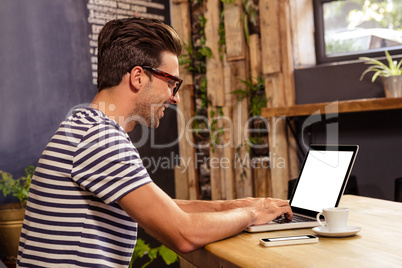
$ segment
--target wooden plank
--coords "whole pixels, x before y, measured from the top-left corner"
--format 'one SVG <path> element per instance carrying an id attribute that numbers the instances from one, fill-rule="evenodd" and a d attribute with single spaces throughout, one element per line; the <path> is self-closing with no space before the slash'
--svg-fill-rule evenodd
<path id="1" fill-rule="evenodd" d="M 180 91 L 181 93 L 181 100 L 178 104 L 177 109 L 178 121 L 177 119 L 179 133 L 178 131 L 180 159 L 181 161 L 180 166 L 180 170 L 185 169 L 187 177 L 188 198 L 192 200 L 197 199 L 199 194 L 198 187 L 198 175 L 196 171 L 195 156 L 195 148 L 193 147 L 194 141 L 193 135 L 187 133 L 186 125 L 194 115 L 193 98 L 193 85 L 183 85 Z M 176 193 L 176 195 L 181 196 L 186 196 L 186 193 Z M 184 181 L 178 183 L 186 184 Z M 178 179 L 183 178 L 181 175 Z"/>
<path id="2" fill-rule="evenodd" d="M 249 117 L 248 114 L 248 108 L 247 99 L 243 99 L 242 101 L 237 101 L 233 108 L 233 137 L 235 153 L 235 170 L 236 198 L 247 197 L 253 195 L 252 180 L 250 161 L 250 157 L 245 139 L 248 132 L 247 122 Z M 245 61 L 235 61 L 231 62 L 232 84 L 234 89 L 244 89 L 245 85 L 238 80 L 246 80 L 246 65 Z"/>
<path id="3" fill-rule="evenodd" d="M 176 0 L 172 6 L 172 24 L 174 28 L 182 40 L 184 44 L 191 46 L 192 42 L 191 23 L 190 9 L 189 2 L 184 0 L 178 1 Z M 187 71 L 183 65 L 179 65 L 180 76 L 183 80 L 185 84 L 193 84 L 193 76 L 191 72 Z M 182 54 L 185 55 L 188 53 L 185 49 Z"/>
<path id="4" fill-rule="evenodd" d="M 298 67 L 307 66 L 312 66 L 316 65 L 315 49 L 314 26 L 313 1 L 309 0 L 289 0 L 290 4 L 290 19 L 292 31 L 292 38 L 294 66 Z"/>
<path id="5" fill-rule="evenodd" d="M 291 34 L 291 21 L 289 1 L 279 1 L 279 21 L 280 29 L 281 51 L 283 83 L 283 88 L 280 90 L 284 93 L 283 100 L 280 102 L 286 106 L 295 105 L 295 97 L 294 74 L 292 45 Z M 282 183 L 286 185 L 286 189 L 288 186 L 288 180 L 297 177 L 300 169 L 300 162 L 297 154 L 298 150 L 295 138 L 293 135 L 287 135 L 288 155 L 288 159 L 287 166 L 289 177 L 288 179 L 284 179 Z"/>
<path id="6" fill-rule="evenodd" d="M 242 18 L 242 3 L 238 0 L 233 3 L 229 4 L 224 4 L 224 24 L 225 30 L 226 50 L 227 60 L 230 61 L 234 60 L 245 59 L 245 46 L 244 28 Z"/>
<path id="7" fill-rule="evenodd" d="M 257 83 L 257 79 L 261 74 L 261 56 L 260 39 L 258 34 L 252 34 L 251 36 L 250 34 L 249 51 L 250 72 L 250 74 L 253 82 Z"/>
<path id="8" fill-rule="evenodd" d="M 178 199 L 182 199 L 187 200 L 189 199 L 188 184 L 187 172 L 184 165 L 177 165 L 174 167 L 175 185 L 175 198 Z"/>
<path id="9" fill-rule="evenodd" d="M 286 127 L 286 121 L 281 119 L 271 118 L 269 127 L 270 127 L 268 136 L 271 164 L 271 175 L 272 197 L 286 199 L 287 197 L 287 193 L 289 177 L 289 164 L 288 145 Z M 285 102 L 283 92 L 283 75 L 279 73 L 279 74 L 268 75 L 265 79 L 265 88 L 266 94 L 269 99 L 268 104 L 269 107 L 274 107 L 283 106 Z"/>
<path id="10" fill-rule="evenodd" d="M 231 66 L 230 62 L 226 60 L 226 55 L 224 55 L 223 62 L 224 83 L 224 103 L 223 107 L 233 107 L 235 103 L 234 96 L 231 92 L 237 88 L 233 87 L 237 85 L 232 85 L 232 81 Z"/>
<path id="11" fill-rule="evenodd" d="M 253 164 L 252 163 L 253 171 L 253 176 L 254 196 L 257 197 L 271 197 L 272 195 L 272 191 L 270 171 L 270 161 L 268 157 L 259 157 L 252 160 Z"/>
<path id="12" fill-rule="evenodd" d="M 293 64 L 292 42 L 291 38 L 290 15 L 289 1 L 279 1 L 279 21 L 280 31 L 281 53 L 281 59 L 283 79 L 283 88 L 280 90 L 284 92 L 283 99 L 285 106 L 294 105 L 295 103 L 294 73 Z"/>
<path id="13" fill-rule="evenodd" d="M 310 104 L 296 105 L 285 107 L 270 107 L 262 109 L 262 115 L 267 118 L 272 117 L 279 117 L 284 116 L 288 117 L 297 116 L 307 116 L 311 115 L 315 113 L 323 114 L 338 113 L 357 112 L 372 111 L 383 110 L 402 109 L 402 98 L 376 98 L 374 99 L 365 99 L 355 100 L 339 101 L 318 103 Z"/>
<path id="14" fill-rule="evenodd" d="M 280 44 L 279 25 L 278 12 L 279 0 L 259 0 L 260 21 L 261 43 L 261 54 L 262 70 L 263 74 L 269 74 L 276 73 L 281 71 Z"/>
<path id="15" fill-rule="evenodd" d="M 220 13 L 220 0 L 206 0 L 206 10 L 205 15 L 206 21 L 205 30 L 204 28 L 206 40 L 205 46 L 211 49 L 212 53 L 212 57 L 206 60 L 206 73 L 208 88 L 211 90 L 207 90 L 208 97 L 214 107 L 218 106 L 221 107 L 224 105 L 224 84 L 223 65 L 220 59 L 219 54 L 219 35 Z"/>
<path id="16" fill-rule="evenodd" d="M 233 199 L 235 195 L 234 182 L 234 173 L 233 168 L 234 164 L 233 141 L 232 135 L 233 133 L 232 114 L 231 107 L 216 107 L 218 108 L 213 108 L 215 113 L 214 117 L 209 118 L 210 122 L 214 122 L 213 124 L 211 136 L 210 161 L 211 199 L 214 200 L 224 199 L 222 200 Z"/>
<path id="17" fill-rule="evenodd" d="M 193 146 L 194 142 L 192 135 L 185 136 L 186 128 L 186 122 L 188 122 L 194 114 L 193 99 L 193 78 L 191 73 L 184 68 L 184 66 L 180 66 L 180 76 L 185 80 L 179 93 L 181 100 L 177 106 L 177 116 L 179 140 L 180 166 L 175 167 L 175 190 L 176 198 L 183 199 L 198 199 L 198 178 L 195 167 L 195 150 Z M 188 1 L 175 1 L 172 5 L 172 24 L 178 34 L 184 42 L 191 44 L 191 25 L 189 5 Z"/>
<path id="18" fill-rule="evenodd" d="M 211 135 L 210 133 L 211 144 L 209 152 L 210 156 L 209 160 L 210 172 L 211 194 L 211 200 L 218 200 L 225 199 L 224 194 L 224 184 L 222 183 L 223 179 L 221 176 L 221 168 L 222 150 L 221 146 L 222 142 L 221 140 L 222 138 L 218 131 L 222 126 L 222 120 L 219 119 L 219 110 L 217 107 L 213 107 L 209 106 L 208 109 L 208 115 L 211 128 Z M 211 117 L 211 112 L 215 114 Z"/>
<path id="19" fill-rule="evenodd" d="M 284 107 L 285 105 L 285 98 L 283 88 L 283 76 L 280 72 L 276 74 L 266 75 L 264 81 L 265 79 L 265 91 L 267 100 L 267 107 Z"/>
<path id="20" fill-rule="evenodd" d="M 269 135 L 269 145 L 271 164 L 271 173 L 272 197 L 276 198 L 287 199 L 288 187 L 288 183 L 290 175 L 289 163 L 288 148 L 286 125 L 285 119 L 281 119 L 271 118 L 270 123 L 271 129 Z"/>
<path id="21" fill-rule="evenodd" d="M 229 200 L 234 199 L 236 195 L 235 191 L 234 172 L 233 168 L 234 164 L 233 138 L 232 107 L 222 107 L 223 114 L 222 123 L 222 128 L 223 132 L 222 143 L 223 149 L 222 147 L 221 170 L 221 175 L 220 173 L 221 180 L 224 199 Z"/>

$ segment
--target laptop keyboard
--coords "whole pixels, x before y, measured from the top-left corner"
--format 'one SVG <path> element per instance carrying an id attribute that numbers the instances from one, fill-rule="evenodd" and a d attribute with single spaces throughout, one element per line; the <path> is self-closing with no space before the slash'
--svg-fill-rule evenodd
<path id="1" fill-rule="evenodd" d="M 273 221 L 273 222 L 281 224 L 286 223 L 292 223 L 303 222 L 307 222 L 316 221 L 316 219 L 311 218 L 300 215 L 294 214 L 292 220 L 287 219 L 282 213 L 282 216 L 279 217 L 274 220 Z"/>

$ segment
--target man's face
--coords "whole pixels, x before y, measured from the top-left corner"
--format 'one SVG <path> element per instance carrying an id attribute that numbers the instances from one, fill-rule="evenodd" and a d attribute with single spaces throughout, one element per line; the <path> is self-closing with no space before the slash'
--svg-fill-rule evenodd
<path id="1" fill-rule="evenodd" d="M 174 85 L 174 82 L 164 77 L 152 74 L 150 81 L 144 87 L 144 100 L 137 104 L 138 106 L 138 115 L 140 115 L 147 125 L 149 127 L 157 128 L 159 125 L 159 121 L 164 115 L 164 110 L 171 104 L 177 104 L 180 100 L 178 93 L 172 97 Z M 167 52 L 162 52 L 162 64 L 156 68 L 159 70 L 178 77 L 179 73 L 179 66 L 177 56 Z"/>

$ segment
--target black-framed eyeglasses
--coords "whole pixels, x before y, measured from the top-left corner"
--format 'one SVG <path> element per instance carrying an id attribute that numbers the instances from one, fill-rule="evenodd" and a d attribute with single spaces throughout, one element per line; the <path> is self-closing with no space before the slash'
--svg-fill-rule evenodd
<path id="1" fill-rule="evenodd" d="M 177 77 L 163 71 L 153 68 L 149 66 L 139 66 L 142 68 L 149 71 L 154 75 L 166 78 L 169 86 L 173 91 L 173 94 L 171 95 L 175 96 L 175 95 L 179 89 L 183 81 L 183 80 Z"/>

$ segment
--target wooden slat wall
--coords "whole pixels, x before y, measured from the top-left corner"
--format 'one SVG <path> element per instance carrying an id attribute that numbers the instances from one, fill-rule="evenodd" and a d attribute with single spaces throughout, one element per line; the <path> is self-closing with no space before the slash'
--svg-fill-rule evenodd
<path id="1" fill-rule="evenodd" d="M 309 62 L 303 58 L 299 49 L 295 49 L 294 38 L 300 44 L 302 40 L 302 27 L 291 18 L 296 14 L 301 16 L 303 7 L 298 0 L 281 1 L 277 0 L 259 0 L 260 35 L 256 34 L 251 35 L 247 44 L 243 29 L 243 8 L 240 0 L 230 4 L 224 4 L 224 16 L 226 47 L 226 51 L 221 58 L 219 52 L 218 35 L 221 0 L 204 0 L 206 24 L 205 28 L 206 46 L 212 50 L 212 58 L 207 59 L 207 90 L 210 103 L 209 111 L 215 111 L 215 116 L 209 118 L 210 122 L 223 111 L 223 118 L 218 117 L 215 129 L 222 128 L 224 133 L 220 135 L 219 144 L 223 148 L 215 148 L 210 150 L 210 158 L 229 159 L 233 168 L 225 168 L 224 163 L 219 163 L 220 167 L 211 168 L 211 189 L 212 199 L 229 199 L 250 196 L 271 196 L 281 198 L 287 198 L 287 184 L 289 179 L 297 175 L 299 165 L 296 155 L 296 148 L 294 139 L 288 133 L 286 123 L 283 118 L 272 118 L 269 122 L 270 169 L 266 168 L 267 162 L 256 164 L 254 170 L 251 169 L 248 147 L 244 146 L 247 138 L 248 105 L 246 100 L 238 101 L 236 96 L 229 93 L 234 90 L 246 87 L 239 80 L 255 79 L 262 75 L 265 81 L 266 96 L 269 100 L 267 107 L 283 107 L 293 105 L 295 101 L 293 76 L 294 56 L 301 62 Z M 186 43 L 190 40 L 191 28 L 190 30 L 189 4 L 188 0 L 173 0 L 172 12 L 173 16 L 173 26 Z M 176 190 L 182 192 L 175 195 L 191 198 L 197 197 L 198 193 L 195 188 L 196 176 L 191 172 L 186 172 L 185 176 L 181 173 L 182 167 L 177 167 Z M 189 149 L 190 144 L 180 141 L 180 153 L 182 157 L 194 156 L 194 151 Z M 184 75 L 188 88 L 193 87 L 193 81 L 182 67 L 179 72 Z M 188 94 L 181 90 L 182 102 L 188 102 Z M 192 116 L 192 111 L 184 110 L 185 116 Z M 180 104 L 179 109 L 189 109 L 188 105 Z M 183 123 L 179 123 L 179 134 L 185 126 Z M 187 182 L 188 191 L 183 190 Z M 308 0 L 301 0 L 307 4 Z"/>

